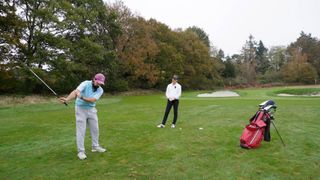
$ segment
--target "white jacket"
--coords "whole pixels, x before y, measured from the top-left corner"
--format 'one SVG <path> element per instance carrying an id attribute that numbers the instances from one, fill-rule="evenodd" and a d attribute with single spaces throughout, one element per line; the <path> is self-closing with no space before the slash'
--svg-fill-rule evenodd
<path id="1" fill-rule="evenodd" d="M 166 93 L 166 97 L 171 101 L 175 99 L 179 99 L 181 95 L 181 85 L 177 83 L 173 85 L 173 83 L 171 83 L 167 86 Z"/>

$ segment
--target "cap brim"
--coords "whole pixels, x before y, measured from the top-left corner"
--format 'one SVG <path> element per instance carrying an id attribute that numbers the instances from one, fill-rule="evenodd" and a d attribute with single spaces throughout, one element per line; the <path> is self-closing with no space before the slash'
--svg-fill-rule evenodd
<path id="1" fill-rule="evenodd" d="M 101 85 L 104 85 L 104 82 L 96 80 L 97 83 Z"/>

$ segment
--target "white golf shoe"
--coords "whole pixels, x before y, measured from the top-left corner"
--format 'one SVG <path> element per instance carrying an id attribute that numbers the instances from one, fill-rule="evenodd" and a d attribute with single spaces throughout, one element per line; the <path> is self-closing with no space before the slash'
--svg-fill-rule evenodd
<path id="1" fill-rule="evenodd" d="M 86 154 L 83 152 L 79 152 L 78 155 L 77 155 L 80 160 L 83 160 L 87 158 Z"/>
<path id="2" fill-rule="evenodd" d="M 93 147 L 92 150 L 92 152 L 97 152 L 102 153 L 106 151 L 106 149 L 99 146 L 95 147 Z"/>
<path id="3" fill-rule="evenodd" d="M 162 124 L 160 124 L 156 126 L 159 128 L 164 128 L 166 126 Z"/>
<path id="4" fill-rule="evenodd" d="M 175 124 L 173 124 L 172 123 L 171 128 L 175 128 Z"/>

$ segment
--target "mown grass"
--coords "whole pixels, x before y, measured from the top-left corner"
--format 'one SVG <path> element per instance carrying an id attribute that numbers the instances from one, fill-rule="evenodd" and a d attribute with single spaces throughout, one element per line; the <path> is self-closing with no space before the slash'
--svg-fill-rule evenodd
<path id="1" fill-rule="evenodd" d="M 99 112 L 100 132 L 100 144 L 108 148 L 108 152 L 101 154 L 90 153 L 90 134 L 87 130 L 86 147 L 88 159 L 84 161 L 78 160 L 76 154 L 74 108 L 72 103 L 67 107 L 58 103 L 52 103 L 13 105 L 0 105 L 0 179 L 320 179 L 320 157 L 320 97 L 281 97 L 273 96 L 274 92 L 287 88 L 274 88 L 237 90 L 241 97 L 223 98 L 196 98 L 197 92 L 184 92 L 180 102 L 180 111 L 176 130 L 169 128 L 172 118 L 171 114 L 166 128 L 160 129 L 155 127 L 162 119 L 166 101 L 162 93 L 157 93 L 152 95 L 130 96 L 106 96 L 98 102 L 97 108 Z M 245 125 L 257 109 L 259 103 L 268 99 L 273 99 L 278 105 L 275 122 L 287 146 L 283 147 L 273 128 L 271 127 L 272 141 L 268 143 L 262 142 L 260 149 L 248 150 L 239 148 L 239 138 Z"/>

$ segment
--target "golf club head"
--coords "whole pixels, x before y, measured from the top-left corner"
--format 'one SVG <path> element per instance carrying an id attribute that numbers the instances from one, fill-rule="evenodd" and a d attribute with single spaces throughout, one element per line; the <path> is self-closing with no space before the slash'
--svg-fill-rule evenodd
<path id="1" fill-rule="evenodd" d="M 267 113 L 273 114 L 276 110 L 277 107 L 274 101 L 272 100 L 269 100 L 265 101 L 259 104 L 259 108 L 263 110 L 269 112 Z"/>
<path id="2" fill-rule="evenodd" d="M 259 107 L 262 108 L 263 108 L 270 105 L 275 105 L 275 102 L 272 100 L 269 100 L 265 101 L 259 104 Z"/>
<path id="3" fill-rule="evenodd" d="M 269 105 L 263 108 L 262 109 L 269 112 L 272 110 L 276 110 L 276 106 L 274 105 Z"/>

